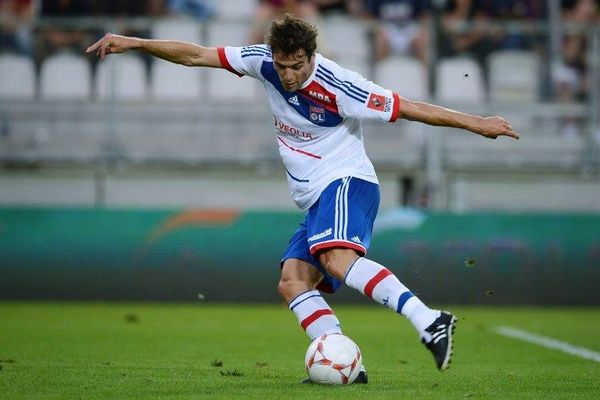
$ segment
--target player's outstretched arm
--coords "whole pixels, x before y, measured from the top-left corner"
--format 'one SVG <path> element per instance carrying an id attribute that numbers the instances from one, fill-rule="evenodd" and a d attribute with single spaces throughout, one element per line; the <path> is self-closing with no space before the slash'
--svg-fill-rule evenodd
<path id="1" fill-rule="evenodd" d="M 441 126 L 465 129 L 488 138 L 495 139 L 499 136 L 506 136 L 519 139 L 519 134 L 513 130 L 511 126 L 506 120 L 499 116 L 483 117 L 468 114 L 424 102 L 419 102 L 401 98 L 400 113 L 400 117 L 408 120 L 420 122 L 436 126 Z"/>
<path id="2" fill-rule="evenodd" d="M 203 66 L 220 68 L 221 66 L 216 48 L 205 47 L 187 42 L 168 40 L 155 40 L 124 36 L 108 33 L 91 46 L 87 48 L 86 53 L 91 53 L 96 52 L 102 61 L 109 54 L 123 53 L 129 50 L 135 50 L 142 51 L 157 57 L 179 64 L 190 66 Z"/>

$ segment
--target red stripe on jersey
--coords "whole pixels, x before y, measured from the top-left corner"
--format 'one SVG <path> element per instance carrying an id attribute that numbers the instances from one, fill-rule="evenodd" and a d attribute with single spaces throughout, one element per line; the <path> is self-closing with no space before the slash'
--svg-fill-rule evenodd
<path id="1" fill-rule="evenodd" d="M 388 276 L 392 275 L 391 271 L 385 268 L 380 271 L 370 280 L 369 280 L 365 286 L 364 290 L 364 294 L 370 298 L 372 298 L 372 294 L 376 286 L 384 279 Z"/>
<path id="2" fill-rule="evenodd" d="M 308 326 L 321 317 L 325 315 L 332 315 L 335 313 L 330 309 L 321 309 L 316 311 L 309 316 L 303 320 L 301 321 L 301 325 L 304 330 L 306 330 Z"/>
<path id="3" fill-rule="evenodd" d="M 398 119 L 400 112 L 400 97 L 397 93 L 393 92 L 393 100 L 392 111 L 392 115 L 390 119 L 390 122 L 394 122 Z"/>
<path id="4" fill-rule="evenodd" d="M 285 146 L 292 151 L 300 153 L 317 159 L 321 159 L 322 157 L 309 152 L 304 151 L 300 149 L 298 149 L 288 145 L 288 144 L 279 137 L 278 136 L 278 140 Z"/>
<path id="5" fill-rule="evenodd" d="M 244 74 L 241 74 L 234 69 L 230 64 L 228 60 L 226 55 L 225 50 L 222 46 L 217 48 L 218 57 L 222 67 L 223 68 L 241 77 Z"/>
<path id="6" fill-rule="evenodd" d="M 337 240 L 328 241 L 316 244 L 310 247 L 310 251 L 311 255 L 315 256 L 318 251 L 331 248 L 347 248 L 355 250 L 361 254 L 362 256 L 366 255 L 366 248 L 358 244 L 352 242 L 346 241 Z"/>
<path id="7" fill-rule="evenodd" d="M 324 87 L 318 83 L 313 80 L 307 87 L 299 90 L 297 92 L 304 97 L 310 100 L 311 102 L 316 103 L 322 106 L 329 111 L 334 113 L 339 114 L 336 98 L 335 94 L 329 91 Z"/>

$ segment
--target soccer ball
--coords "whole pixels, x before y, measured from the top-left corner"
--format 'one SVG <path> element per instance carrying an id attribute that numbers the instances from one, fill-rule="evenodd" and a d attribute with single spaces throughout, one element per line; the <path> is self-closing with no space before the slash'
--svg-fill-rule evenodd
<path id="1" fill-rule="evenodd" d="M 309 376 L 313 382 L 324 384 L 332 384 L 343 385 L 352 383 L 359 374 L 362 364 L 362 357 L 359 347 L 349 338 L 341 334 L 330 334 L 321 336 L 313 340 L 306 353 L 305 360 L 305 366 Z"/>

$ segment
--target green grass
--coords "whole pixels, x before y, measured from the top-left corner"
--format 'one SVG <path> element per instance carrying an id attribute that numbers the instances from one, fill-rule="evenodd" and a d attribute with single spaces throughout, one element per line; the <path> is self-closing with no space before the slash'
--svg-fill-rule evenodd
<path id="1" fill-rule="evenodd" d="M 361 346 L 370 377 L 370 384 L 339 387 L 298 384 L 304 377 L 303 360 L 308 341 L 292 314 L 283 305 L 155 304 L 71 303 L 34 303 L 0 302 L 0 398 L 5 399 L 315 399 L 551 399 L 600 399 L 600 363 L 501 336 L 493 332 L 495 326 L 508 325 L 600 352 L 600 311 L 596 308 L 451 308 L 459 317 L 454 361 L 450 369 L 442 374 L 436 370 L 431 356 L 418 341 L 416 333 L 407 321 L 380 307 L 334 306 L 346 332 Z"/>

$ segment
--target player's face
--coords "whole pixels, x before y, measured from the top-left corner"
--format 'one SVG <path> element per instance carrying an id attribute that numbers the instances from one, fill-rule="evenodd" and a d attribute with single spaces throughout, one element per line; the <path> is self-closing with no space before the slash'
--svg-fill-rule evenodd
<path id="1" fill-rule="evenodd" d="M 275 53 L 273 56 L 274 67 L 278 75 L 283 87 L 285 91 L 292 92 L 298 90 L 302 84 L 306 81 L 313 71 L 315 54 L 309 59 L 306 55 L 304 50 L 300 49 L 296 53 L 290 54 Z"/>

